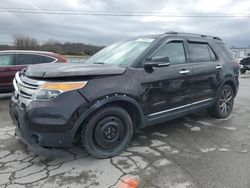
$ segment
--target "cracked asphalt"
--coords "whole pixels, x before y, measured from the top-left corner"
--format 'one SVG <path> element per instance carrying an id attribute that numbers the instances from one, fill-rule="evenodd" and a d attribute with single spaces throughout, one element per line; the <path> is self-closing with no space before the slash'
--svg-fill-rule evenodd
<path id="1" fill-rule="evenodd" d="M 188 188 L 198 187 L 229 188 L 250 188 L 250 182 L 250 99 L 250 73 L 240 77 L 240 87 L 238 95 L 235 100 L 235 104 L 233 112 L 229 118 L 221 120 L 211 118 L 205 111 L 194 114 L 142 130 L 135 134 L 129 147 L 120 155 L 111 159 L 96 159 L 90 156 L 85 151 L 81 146 L 67 149 L 51 149 L 47 152 L 42 154 L 37 154 L 25 146 L 18 137 L 14 135 L 14 127 L 9 116 L 8 111 L 9 95 L 0 95 L 0 187 L 14 188 L 31 187 L 48 188 L 53 187 L 99 187 L 103 188 L 110 187 L 126 187 L 131 181 L 139 182 L 139 187 L 161 188 L 165 187 Z"/>

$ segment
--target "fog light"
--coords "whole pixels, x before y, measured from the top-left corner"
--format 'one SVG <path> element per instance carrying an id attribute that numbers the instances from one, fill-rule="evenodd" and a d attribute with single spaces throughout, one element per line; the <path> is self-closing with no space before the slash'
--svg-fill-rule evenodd
<path id="1" fill-rule="evenodd" d="M 38 135 L 36 134 L 32 134 L 31 137 L 31 141 L 33 144 L 37 144 L 40 143 L 40 140 Z"/>

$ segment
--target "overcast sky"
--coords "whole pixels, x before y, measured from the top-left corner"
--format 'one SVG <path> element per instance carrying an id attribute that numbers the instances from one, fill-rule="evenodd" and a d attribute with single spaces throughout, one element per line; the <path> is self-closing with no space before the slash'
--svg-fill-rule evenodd
<path id="1" fill-rule="evenodd" d="M 11 12 L 1 12 L 1 10 L 8 8 L 24 8 L 34 10 L 48 9 L 55 10 L 86 11 L 95 11 L 130 12 L 134 13 L 149 12 L 163 13 L 164 14 L 173 13 L 183 15 L 183 13 L 202 13 L 202 15 L 216 15 L 220 14 L 227 15 L 235 15 L 242 14 L 250 16 L 250 0 L 188 0 L 184 1 L 176 0 L 107 0 L 103 1 L 97 0 L 1 0 L 0 2 L 0 43 L 12 43 L 14 35 L 22 35 L 36 38 L 40 42 L 46 42 L 49 38 L 63 42 L 67 41 L 76 42 L 80 42 L 99 45 L 107 45 L 116 41 L 139 35 L 163 33 L 169 31 L 192 32 L 219 36 L 231 46 L 246 46 L 250 45 L 250 17 L 202 17 L 172 17 L 142 16 L 108 16 L 72 15 L 30 14 L 23 14 Z"/>

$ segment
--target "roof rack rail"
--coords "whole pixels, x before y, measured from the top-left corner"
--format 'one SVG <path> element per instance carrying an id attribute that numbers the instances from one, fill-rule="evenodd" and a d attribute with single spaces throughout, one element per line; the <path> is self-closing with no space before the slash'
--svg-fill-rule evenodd
<path id="1" fill-rule="evenodd" d="M 221 38 L 214 36 L 212 36 L 200 34 L 189 33 L 181 32 L 169 31 L 171 32 L 166 32 L 165 34 L 180 35 L 189 35 L 201 37 L 210 38 L 218 40 L 223 40 Z"/>

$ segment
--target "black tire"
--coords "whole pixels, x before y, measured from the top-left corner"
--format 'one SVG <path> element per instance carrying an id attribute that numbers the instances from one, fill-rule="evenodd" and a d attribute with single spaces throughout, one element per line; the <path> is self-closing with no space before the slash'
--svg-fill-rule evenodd
<path id="1" fill-rule="evenodd" d="M 117 155 L 126 148 L 132 137 L 133 131 L 133 123 L 130 116 L 127 111 L 119 107 L 113 106 L 109 107 L 106 107 L 92 115 L 86 125 L 82 125 L 84 126 L 81 133 L 83 145 L 88 152 L 93 156 L 97 158 L 109 158 Z"/>
<path id="2" fill-rule="evenodd" d="M 245 74 L 246 73 L 246 69 L 240 69 L 241 74 Z"/>
<path id="3" fill-rule="evenodd" d="M 224 85 L 219 92 L 219 93 L 216 100 L 215 104 L 210 111 L 212 116 L 218 118 L 227 118 L 231 113 L 233 108 L 234 100 L 234 92 L 231 86 L 227 85 Z"/>

